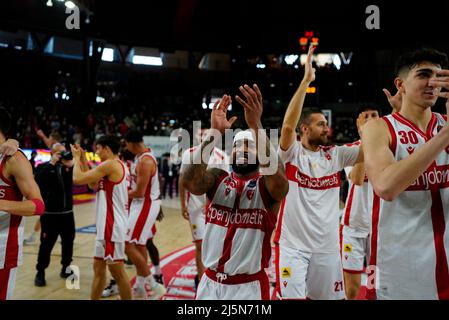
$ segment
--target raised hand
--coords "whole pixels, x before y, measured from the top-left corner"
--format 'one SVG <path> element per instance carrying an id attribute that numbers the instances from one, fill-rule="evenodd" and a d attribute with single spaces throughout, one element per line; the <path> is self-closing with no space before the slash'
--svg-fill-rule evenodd
<path id="1" fill-rule="evenodd" d="M 443 70 L 437 70 L 436 73 L 441 76 L 440 77 L 434 78 L 429 79 L 429 86 L 443 88 L 447 90 L 449 90 L 449 70 L 441 69 Z M 449 92 L 446 91 L 444 92 L 439 91 L 438 96 L 447 99 L 446 102 L 447 114 L 449 114 Z"/>
<path id="2" fill-rule="evenodd" d="M 386 89 L 384 87 L 383 91 L 385 94 L 389 103 L 393 110 L 392 113 L 399 112 L 401 108 L 402 102 L 402 89 L 398 90 L 394 96 L 392 96 L 390 92 Z"/>
<path id="3" fill-rule="evenodd" d="M 211 114 L 211 128 L 215 129 L 219 131 L 224 135 L 225 130 L 231 128 L 232 124 L 237 120 L 237 117 L 233 117 L 228 120 L 227 117 L 227 110 L 231 102 L 231 97 L 225 94 L 222 98 L 216 101 L 213 107 Z"/>
<path id="4" fill-rule="evenodd" d="M 360 113 L 356 121 L 356 124 L 359 136 L 362 137 L 363 129 L 364 124 L 365 126 L 366 121 L 367 121 L 365 116 L 363 112 L 361 113 Z"/>
<path id="5" fill-rule="evenodd" d="M 261 127 L 261 118 L 263 110 L 263 101 L 261 92 L 256 84 L 253 85 L 253 88 L 245 84 L 245 85 L 239 87 L 240 92 L 244 95 L 245 99 L 244 100 L 238 96 L 235 97 L 236 99 L 244 108 L 245 119 L 250 129 L 256 129 Z"/>
<path id="6" fill-rule="evenodd" d="M 81 159 L 82 151 L 81 147 L 77 144 L 73 145 L 72 144 L 70 145 L 72 154 L 74 159 L 80 160 Z"/>
<path id="7" fill-rule="evenodd" d="M 17 140 L 13 139 L 9 139 L 0 145 L 0 154 L 2 154 L 8 156 L 14 155 L 18 150 L 19 146 L 19 142 Z"/>
<path id="8" fill-rule="evenodd" d="M 314 51 L 316 47 L 310 45 L 309 48 L 306 61 L 305 66 L 304 76 L 302 81 L 308 84 L 309 84 L 315 80 L 315 68 L 312 67 L 312 59 Z"/>

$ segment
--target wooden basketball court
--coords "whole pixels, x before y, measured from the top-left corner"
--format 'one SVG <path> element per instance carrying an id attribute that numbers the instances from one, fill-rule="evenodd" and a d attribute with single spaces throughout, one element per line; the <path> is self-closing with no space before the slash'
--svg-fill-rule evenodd
<path id="1" fill-rule="evenodd" d="M 52 252 L 50 265 L 46 271 L 46 279 L 47 285 L 43 287 L 34 287 L 35 268 L 39 246 L 39 238 L 33 244 L 24 246 L 23 253 L 23 264 L 18 269 L 15 289 L 13 299 L 42 300 L 52 299 L 67 300 L 85 300 L 90 298 L 90 292 L 93 275 L 92 267 L 95 239 L 95 234 L 77 232 L 74 245 L 74 251 L 72 265 L 78 266 L 80 271 L 80 289 L 66 289 L 66 279 L 60 278 L 59 274 L 61 270 L 61 247 L 58 239 Z M 154 241 L 162 257 L 178 249 L 190 245 L 192 240 L 188 221 L 182 218 L 180 211 L 180 202 L 178 198 L 162 200 L 163 211 L 165 216 L 163 222 L 157 222 L 157 231 Z M 75 220 L 77 229 L 95 224 L 95 201 L 74 206 Z M 26 217 L 25 222 L 25 235 L 30 234 L 38 217 Z M 135 267 L 125 267 L 130 279 L 135 276 Z"/>

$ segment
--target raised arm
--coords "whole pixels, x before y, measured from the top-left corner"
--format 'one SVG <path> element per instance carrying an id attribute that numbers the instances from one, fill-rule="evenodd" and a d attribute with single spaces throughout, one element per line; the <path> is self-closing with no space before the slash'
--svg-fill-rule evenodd
<path id="1" fill-rule="evenodd" d="M 51 148 L 52 146 L 55 142 L 54 140 L 46 136 L 44 132 L 40 129 L 39 129 L 35 131 L 37 132 L 36 133 L 42 141 L 43 141 L 47 148 Z"/>
<path id="2" fill-rule="evenodd" d="M 300 119 L 305 98 L 307 89 L 311 82 L 315 80 L 315 70 L 312 66 L 312 58 L 315 47 L 311 46 L 310 45 L 305 66 L 304 76 L 300 84 L 292 98 L 289 104 L 285 114 L 281 130 L 280 147 L 284 151 L 289 149 L 289 148 L 296 140 L 297 132 L 296 134 L 296 129 Z"/>
<path id="3" fill-rule="evenodd" d="M 363 149 L 361 145 L 360 144 L 359 155 L 359 156 L 349 175 L 348 179 L 349 178 L 353 184 L 361 186 L 364 182 L 365 174 L 365 166 L 363 156 Z M 360 113 L 358 117 L 356 122 L 358 131 L 360 137 L 362 137 L 363 127 L 366 123 L 366 119 L 362 112 Z"/>
<path id="4" fill-rule="evenodd" d="M 73 183 L 77 185 L 82 185 L 86 184 L 90 185 L 95 184 L 99 181 L 104 177 L 109 175 L 113 170 L 113 161 L 106 161 L 97 167 L 83 172 L 81 162 L 81 148 L 76 145 L 71 145 L 71 148 L 73 156 L 74 163 L 73 172 Z"/>
<path id="5" fill-rule="evenodd" d="M 185 164 L 185 170 L 182 176 L 182 183 L 188 191 L 196 195 L 201 195 L 207 193 L 215 184 L 217 178 L 226 171 L 214 168 L 207 170 L 208 161 L 213 150 L 214 138 L 214 132 L 218 132 L 222 135 L 224 134 L 225 130 L 230 128 L 237 118 L 233 117 L 227 121 L 227 109 L 231 102 L 231 98 L 227 95 L 223 95 L 222 99 L 216 101 L 211 113 L 211 128 L 216 130 L 209 130 L 206 137 L 201 144 L 193 153 L 193 163 L 189 164 Z"/>
<path id="6" fill-rule="evenodd" d="M 288 181 L 286 177 L 283 164 L 277 153 L 271 143 L 262 125 L 261 120 L 263 109 L 263 102 L 262 95 L 257 85 L 255 83 L 252 88 L 247 85 L 241 86 L 240 89 L 241 93 L 245 96 L 245 100 L 236 95 L 236 100 L 244 107 L 245 113 L 245 119 L 250 129 L 252 129 L 255 136 L 257 151 L 257 157 L 261 166 L 261 172 L 264 176 L 264 179 L 267 190 L 274 202 L 279 202 L 288 194 Z"/>
<path id="7" fill-rule="evenodd" d="M 39 188 L 34 179 L 31 165 L 26 157 L 20 152 L 18 152 L 7 160 L 5 170 L 8 175 L 12 176 L 20 191 L 27 201 L 21 201 L 0 200 L 0 211 L 4 211 L 14 215 L 26 216 L 39 215 L 44 212 L 44 205 Z"/>

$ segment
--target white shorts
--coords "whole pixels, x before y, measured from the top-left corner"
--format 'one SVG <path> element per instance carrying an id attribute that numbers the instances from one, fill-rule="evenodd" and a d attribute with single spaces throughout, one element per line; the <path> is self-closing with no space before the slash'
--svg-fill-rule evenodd
<path id="1" fill-rule="evenodd" d="M 277 291 L 281 299 L 301 299 L 324 300 L 340 300 L 345 299 L 345 293 L 341 257 L 339 252 L 331 253 L 308 253 L 300 250 L 284 247 L 276 246 L 276 255 Z"/>
<path id="2" fill-rule="evenodd" d="M 270 298 L 268 277 L 264 273 L 264 278 L 260 276 L 260 279 L 244 283 L 228 284 L 221 283 L 211 279 L 205 272 L 198 286 L 195 300 L 269 300 Z"/>
<path id="3" fill-rule="evenodd" d="M 155 229 L 154 226 L 161 207 L 161 200 L 153 200 L 151 201 L 147 199 L 141 198 L 139 199 L 134 199 L 131 203 L 129 216 L 128 221 L 128 228 L 127 233 L 126 242 L 130 243 L 134 243 L 138 245 L 146 245 L 147 240 L 153 238 Z"/>
<path id="4" fill-rule="evenodd" d="M 17 271 L 17 267 L 13 267 L 15 268 L 0 269 L 0 300 L 11 300 L 15 286 L 16 277 Z"/>
<path id="5" fill-rule="evenodd" d="M 352 273 L 362 273 L 364 268 L 364 260 L 369 261 L 370 241 L 370 234 L 365 235 L 352 228 L 347 226 L 343 226 L 342 233 L 342 243 L 341 250 L 343 269 L 345 272 Z"/>
<path id="6" fill-rule="evenodd" d="M 125 261 L 125 242 L 114 242 L 103 240 L 96 240 L 95 249 L 95 253 L 94 258 L 100 260 L 104 260 L 107 264 L 111 264 L 119 262 Z"/>
<path id="7" fill-rule="evenodd" d="M 205 209 L 201 208 L 190 212 L 189 210 L 189 219 L 192 235 L 193 241 L 196 242 L 202 241 L 204 236 L 205 228 L 205 217 L 204 210 Z"/>

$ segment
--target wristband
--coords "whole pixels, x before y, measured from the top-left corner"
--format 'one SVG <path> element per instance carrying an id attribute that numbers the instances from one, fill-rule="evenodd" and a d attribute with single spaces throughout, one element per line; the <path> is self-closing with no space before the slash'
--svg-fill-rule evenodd
<path id="1" fill-rule="evenodd" d="M 42 215 L 43 214 L 45 210 L 45 206 L 43 201 L 39 199 L 32 199 L 29 201 L 32 201 L 35 205 L 36 206 L 35 211 L 33 215 L 38 216 Z"/>

